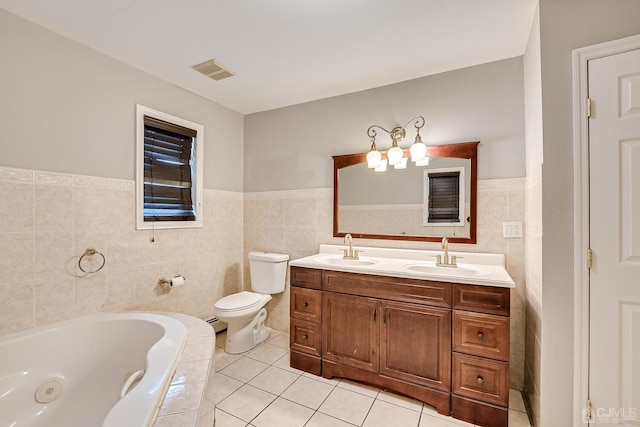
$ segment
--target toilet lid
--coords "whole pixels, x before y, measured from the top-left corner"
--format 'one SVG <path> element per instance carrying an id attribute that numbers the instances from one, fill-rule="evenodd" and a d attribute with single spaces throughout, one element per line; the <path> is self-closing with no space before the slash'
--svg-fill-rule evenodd
<path id="1" fill-rule="evenodd" d="M 262 295 L 252 292 L 242 291 L 242 292 L 230 295 L 223 298 L 219 300 L 215 303 L 215 307 L 220 310 L 231 311 L 247 309 L 259 304 L 262 299 Z"/>

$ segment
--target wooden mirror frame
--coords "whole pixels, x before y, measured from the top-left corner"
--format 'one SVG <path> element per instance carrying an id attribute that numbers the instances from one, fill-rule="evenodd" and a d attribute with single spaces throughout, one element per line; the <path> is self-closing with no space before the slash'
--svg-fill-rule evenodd
<path id="1" fill-rule="evenodd" d="M 448 242 L 457 243 L 476 244 L 477 206 L 477 147 L 480 141 L 428 146 L 428 157 L 444 157 L 470 159 L 470 208 L 469 212 L 470 222 L 469 228 L 470 232 L 468 238 L 458 237 L 450 237 Z M 339 169 L 346 167 L 366 163 L 366 153 L 350 154 L 332 156 L 334 163 L 333 224 L 333 237 L 344 237 L 348 232 L 338 232 Z M 372 234 L 362 233 L 349 233 L 355 238 L 435 242 L 441 241 L 443 237 L 410 235 Z M 404 149 L 404 156 L 410 157 L 409 149 Z M 386 152 L 381 152 L 382 158 L 386 159 Z"/>

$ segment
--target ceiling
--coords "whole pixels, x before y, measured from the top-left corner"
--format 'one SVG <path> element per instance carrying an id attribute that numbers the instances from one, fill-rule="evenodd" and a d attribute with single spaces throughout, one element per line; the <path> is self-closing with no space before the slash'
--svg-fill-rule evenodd
<path id="1" fill-rule="evenodd" d="M 0 7 L 62 35 L 243 114 L 258 112 L 372 88 L 446 71 L 522 55 L 525 49 L 538 0 L 54 0 L 0 0 Z M 235 73 L 233 77 L 216 82 L 190 68 L 214 57 Z"/>

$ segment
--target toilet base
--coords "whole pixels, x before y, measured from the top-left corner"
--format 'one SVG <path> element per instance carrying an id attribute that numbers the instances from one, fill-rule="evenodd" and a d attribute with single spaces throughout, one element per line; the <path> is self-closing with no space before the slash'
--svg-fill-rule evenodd
<path id="1" fill-rule="evenodd" d="M 252 349 L 265 341 L 269 338 L 269 332 L 264 325 L 267 315 L 267 310 L 263 307 L 249 323 L 241 322 L 228 322 L 227 333 L 227 337 L 225 345 L 225 353 L 234 354 L 243 353 Z"/>

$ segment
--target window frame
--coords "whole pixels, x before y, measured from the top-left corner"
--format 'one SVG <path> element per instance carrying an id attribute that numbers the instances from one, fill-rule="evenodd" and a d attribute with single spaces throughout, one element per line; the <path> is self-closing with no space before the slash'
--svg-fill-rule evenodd
<path id="1" fill-rule="evenodd" d="M 424 199 L 423 204 L 423 226 L 440 227 L 446 226 L 449 227 L 464 227 L 466 219 L 466 211 L 465 207 L 466 203 L 466 192 L 465 167 L 459 166 L 461 167 L 454 167 L 427 169 L 424 171 L 423 190 Z M 449 173 L 459 173 L 458 179 L 459 199 L 458 205 L 459 221 L 455 222 L 429 222 L 429 173 Z"/>
<path id="2" fill-rule="evenodd" d="M 198 228 L 203 226 L 203 156 L 204 126 L 194 122 L 138 104 L 136 104 L 136 164 L 135 168 L 136 200 L 136 230 L 154 229 Z M 144 150 L 145 116 L 190 129 L 196 132 L 192 156 L 190 160 L 192 173 L 192 199 L 194 206 L 195 220 L 185 221 L 166 220 L 150 221 L 144 221 Z"/>

